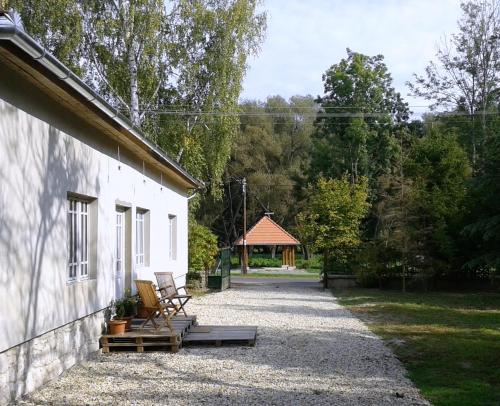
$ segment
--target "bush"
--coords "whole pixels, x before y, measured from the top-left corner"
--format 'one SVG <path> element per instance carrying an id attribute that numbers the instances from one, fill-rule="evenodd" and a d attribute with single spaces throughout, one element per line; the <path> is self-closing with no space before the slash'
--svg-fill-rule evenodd
<path id="1" fill-rule="evenodd" d="M 190 218 L 189 221 L 189 268 L 196 272 L 206 271 L 212 267 L 215 263 L 217 252 L 218 254 L 217 238 L 208 228 L 198 224 L 195 220 Z"/>

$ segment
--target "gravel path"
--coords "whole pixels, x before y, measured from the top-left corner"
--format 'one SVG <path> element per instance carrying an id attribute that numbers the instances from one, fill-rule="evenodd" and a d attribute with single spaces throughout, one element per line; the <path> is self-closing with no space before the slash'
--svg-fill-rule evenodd
<path id="1" fill-rule="evenodd" d="M 91 360 L 73 368 L 20 403 L 24 405 L 62 404 L 67 405 L 103 404 L 146 405 L 170 404 L 193 405 L 416 405 L 427 404 L 405 376 L 404 369 L 382 342 L 367 330 L 366 326 L 336 302 L 328 291 L 324 292 L 316 288 L 299 288 L 277 284 L 265 286 L 242 286 L 220 293 L 207 295 L 190 302 L 189 311 L 198 315 L 199 324 L 227 324 L 258 325 L 258 336 L 256 347 L 184 347 L 178 354 L 162 353 L 114 353 L 107 355 L 97 355 Z"/>

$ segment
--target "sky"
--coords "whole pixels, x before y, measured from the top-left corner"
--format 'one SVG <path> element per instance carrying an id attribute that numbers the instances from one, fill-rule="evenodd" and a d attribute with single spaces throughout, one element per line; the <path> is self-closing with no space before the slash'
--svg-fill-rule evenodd
<path id="1" fill-rule="evenodd" d="M 294 95 L 310 95 L 315 96 L 323 94 L 322 74 L 331 66 L 346 56 L 346 48 L 368 55 L 382 54 L 393 78 L 393 85 L 411 106 L 416 117 L 427 109 L 428 101 L 408 96 L 409 90 L 405 83 L 412 78 L 412 73 L 423 73 L 426 65 L 435 58 L 438 44 L 457 30 L 457 20 L 461 17 L 460 0 L 264 0 L 262 7 L 267 13 L 267 33 L 259 56 L 250 58 L 241 99 L 256 99 L 264 101 L 269 95 L 281 95 L 287 99 Z"/>

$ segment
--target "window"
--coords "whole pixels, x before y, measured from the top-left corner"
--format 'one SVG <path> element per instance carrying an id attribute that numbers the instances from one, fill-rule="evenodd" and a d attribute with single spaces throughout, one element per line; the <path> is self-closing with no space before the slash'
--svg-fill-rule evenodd
<path id="1" fill-rule="evenodd" d="M 146 255 L 145 256 L 146 238 L 146 211 L 142 210 L 137 210 L 135 217 L 135 261 L 136 265 L 143 266 L 145 265 L 145 261 Z"/>
<path id="2" fill-rule="evenodd" d="M 176 260 L 177 258 L 177 216 L 173 215 L 169 215 L 169 259 L 172 260 Z"/>
<path id="3" fill-rule="evenodd" d="M 124 254 L 124 210 L 120 208 L 117 208 L 115 213 L 116 217 L 116 241 L 115 264 L 115 268 L 116 274 L 120 274 L 120 277 L 123 270 Z"/>
<path id="4" fill-rule="evenodd" d="M 88 279 L 89 275 L 89 202 L 75 198 L 68 198 L 68 276 L 70 282 Z"/>

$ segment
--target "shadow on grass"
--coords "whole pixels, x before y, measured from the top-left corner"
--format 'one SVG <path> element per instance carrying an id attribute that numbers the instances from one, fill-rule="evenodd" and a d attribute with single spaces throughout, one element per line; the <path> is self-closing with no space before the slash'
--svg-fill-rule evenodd
<path id="1" fill-rule="evenodd" d="M 369 324 L 371 330 L 385 339 L 408 369 L 410 377 L 426 397 L 436 405 L 500 405 L 500 310 L 500 294 L 484 293 L 407 293 L 361 289 L 355 289 L 336 293 L 340 302 Z"/>

